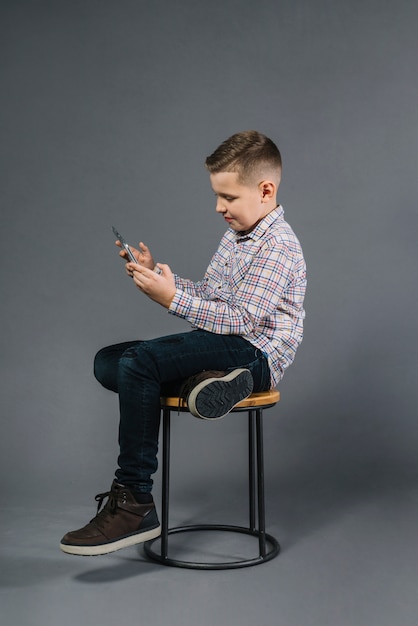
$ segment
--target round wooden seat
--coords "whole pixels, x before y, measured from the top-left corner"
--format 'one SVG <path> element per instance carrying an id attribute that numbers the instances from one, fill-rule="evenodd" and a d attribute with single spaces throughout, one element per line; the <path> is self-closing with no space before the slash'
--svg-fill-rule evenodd
<path id="1" fill-rule="evenodd" d="M 262 407 L 269 407 L 277 403 L 280 399 L 280 392 L 275 389 L 254 393 L 247 398 L 238 403 L 234 408 L 233 411 L 244 409 Z M 175 408 L 186 412 L 188 408 L 186 400 L 179 397 L 173 396 L 171 397 L 163 397 L 160 399 L 162 408 Z"/>

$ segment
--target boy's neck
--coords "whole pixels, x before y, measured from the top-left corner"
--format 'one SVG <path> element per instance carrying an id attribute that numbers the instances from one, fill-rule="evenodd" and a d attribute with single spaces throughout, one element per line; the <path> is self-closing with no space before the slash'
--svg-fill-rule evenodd
<path id="1" fill-rule="evenodd" d="M 276 204 L 273 208 L 268 211 L 265 215 L 257 221 L 255 223 L 252 227 L 244 231 L 237 231 L 237 236 L 242 237 L 240 236 L 245 236 L 249 234 L 257 227 L 259 223 L 263 221 L 263 219 L 273 211 L 277 209 L 280 205 L 281 204 Z"/>

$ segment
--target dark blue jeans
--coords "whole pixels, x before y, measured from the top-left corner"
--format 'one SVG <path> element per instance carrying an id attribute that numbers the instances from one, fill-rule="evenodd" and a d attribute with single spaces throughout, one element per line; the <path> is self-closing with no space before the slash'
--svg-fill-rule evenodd
<path id="1" fill-rule="evenodd" d="M 204 370 L 217 370 L 226 371 L 240 367 L 249 368 L 254 380 L 254 392 L 270 389 L 270 372 L 267 359 L 263 353 L 243 338 L 235 335 L 219 335 L 199 330 L 187 332 L 144 341 L 125 342 L 107 347 L 99 351 L 95 358 L 94 370 L 97 380 L 106 388 L 118 393 L 120 410 L 119 439 L 120 452 L 116 474 L 118 481 L 142 493 L 151 492 L 153 482 L 151 476 L 157 469 L 157 458 L 160 417 L 160 395 L 178 395 L 182 382 L 188 377 Z"/>

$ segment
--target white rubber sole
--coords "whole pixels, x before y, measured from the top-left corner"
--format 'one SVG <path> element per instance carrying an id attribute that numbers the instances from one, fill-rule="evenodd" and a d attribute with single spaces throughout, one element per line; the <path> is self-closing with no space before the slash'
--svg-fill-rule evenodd
<path id="1" fill-rule="evenodd" d="M 211 420 L 220 419 L 226 415 L 240 402 L 252 394 L 253 386 L 253 382 L 251 374 L 249 370 L 242 368 L 238 368 L 220 378 L 213 377 L 203 380 L 192 389 L 187 399 L 188 406 L 191 413 L 196 417 L 202 419 Z M 206 389 L 210 386 L 208 390 L 206 396 Z"/>
<path id="2" fill-rule="evenodd" d="M 131 535 L 116 541 L 108 543 L 92 546 L 85 546 L 69 545 L 60 543 L 60 549 L 64 552 L 68 554 L 84 556 L 95 556 L 107 554 L 134 545 L 153 539 L 161 535 L 161 526 L 156 527 L 156 528 L 136 534 Z"/>

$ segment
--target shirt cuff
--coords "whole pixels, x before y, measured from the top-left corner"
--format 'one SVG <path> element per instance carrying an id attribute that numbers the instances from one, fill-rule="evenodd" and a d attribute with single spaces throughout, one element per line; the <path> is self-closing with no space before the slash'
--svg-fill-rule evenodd
<path id="1" fill-rule="evenodd" d="M 192 306 L 193 301 L 193 297 L 185 292 L 179 289 L 177 289 L 175 294 L 171 302 L 168 312 L 179 317 L 186 319 L 190 313 Z"/>

